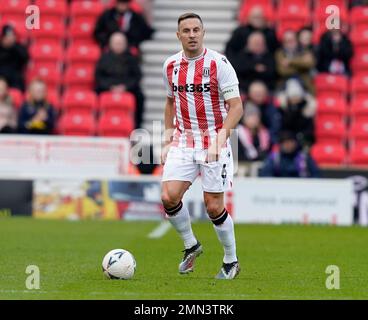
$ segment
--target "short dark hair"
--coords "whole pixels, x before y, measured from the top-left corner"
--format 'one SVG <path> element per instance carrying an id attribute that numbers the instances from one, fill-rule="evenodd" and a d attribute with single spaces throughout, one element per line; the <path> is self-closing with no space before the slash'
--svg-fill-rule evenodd
<path id="1" fill-rule="evenodd" d="M 180 16 L 179 15 L 178 22 L 178 27 L 180 23 L 180 22 L 187 19 L 193 18 L 198 19 L 201 23 L 203 26 L 203 22 L 201 18 L 198 14 L 192 13 L 185 13 Z"/>

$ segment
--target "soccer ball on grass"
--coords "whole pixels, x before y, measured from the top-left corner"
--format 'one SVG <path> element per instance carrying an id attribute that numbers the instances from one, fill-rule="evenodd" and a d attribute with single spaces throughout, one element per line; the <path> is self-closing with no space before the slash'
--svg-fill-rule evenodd
<path id="1" fill-rule="evenodd" d="M 104 275 L 109 279 L 125 279 L 123 280 L 131 279 L 134 275 L 136 267 L 136 262 L 134 257 L 129 251 L 122 249 L 115 249 L 108 252 L 103 259 L 102 263 L 102 267 Z"/>

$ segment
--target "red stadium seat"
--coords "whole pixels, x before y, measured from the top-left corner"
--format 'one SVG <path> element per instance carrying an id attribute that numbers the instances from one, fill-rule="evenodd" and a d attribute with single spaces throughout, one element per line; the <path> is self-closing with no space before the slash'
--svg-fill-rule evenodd
<path id="1" fill-rule="evenodd" d="M 357 119 L 357 120 L 353 122 L 349 132 L 349 136 L 350 140 L 355 140 L 360 139 L 360 140 L 364 139 L 367 143 L 368 145 L 368 121 L 366 120 L 361 120 Z"/>
<path id="2" fill-rule="evenodd" d="M 66 63 L 91 63 L 95 64 L 99 58 L 101 53 L 101 51 L 98 45 L 94 44 L 94 45 L 73 44 L 67 49 L 66 58 Z"/>
<path id="3" fill-rule="evenodd" d="M 368 50 L 355 50 L 351 65 L 352 65 L 352 70 L 354 75 L 358 75 L 362 73 L 368 73 Z"/>
<path id="4" fill-rule="evenodd" d="M 97 97 L 94 91 L 76 90 L 69 90 L 64 93 L 62 101 L 63 101 L 63 110 L 77 110 L 80 112 L 84 111 L 90 113 L 97 109 Z"/>
<path id="5" fill-rule="evenodd" d="M 64 57 L 64 51 L 62 45 L 46 44 L 37 45 L 39 44 L 35 44 L 30 47 L 30 55 L 32 60 L 36 62 L 52 62 L 56 63 L 62 61 Z"/>
<path id="6" fill-rule="evenodd" d="M 244 1 L 239 11 L 238 18 L 239 23 L 242 24 L 246 23 L 250 12 L 253 8 L 254 7 L 262 7 L 266 20 L 270 22 L 274 21 L 275 18 L 274 9 L 273 5 L 271 0 L 263 0 L 259 1 L 255 0 L 251 0 L 249 1 Z"/>
<path id="7" fill-rule="evenodd" d="M 55 16 L 62 19 L 66 17 L 67 17 L 68 11 L 68 6 L 66 1 L 54 0 L 36 0 L 35 3 L 40 9 L 40 11 L 42 15 L 42 17 L 51 16 Z"/>
<path id="8" fill-rule="evenodd" d="M 64 84 L 68 89 L 81 90 L 92 90 L 94 83 L 94 65 L 69 65 L 64 75 Z"/>
<path id="9" fill-rule="evenodd" d="M 62 41 L 65 39 L 65 25 L 63 21 L 61 21 L 59 17 L 51 16 L 43 16 L 40 20 L 40 29 L 32 29 L 30 32 L 30 36 L 37 41 L 37 40 L 42 39 L 51 39 L 55 41 L 55 40 Z"/>
<path id="10" fill-rule="evenodd" d="M 135 99 L 134 95 L 128 92 L 120 93 L 108 92 L 104 92 L 100 94 L 100 108 L 102 111 L 113 110 L 120 111 L 124 110 L 132 112 L 135 110 Z"/>
<path id="11" fill-rule="evenodd" d="M 331 119 L 333 118 L 337 121 L 342 120 L 343 118 L 347 113 L 347 105 L 345 100 L 341 98 L 342 99 L 337 99 L 332 97 L 324 96 L 317 98 L 317 117 L 320 119 L 327 116 Z"/>
<path id="12" fill-rule="evenodd" d="M 358 27 L 361 25 L 368 25 L 368 5 L 364 6 L 356 6 L 351 9 L 350 14 L 350 24 L 353 29 L 356 27 Z"/>
<path id="13" fill-rule="evenodd" d="M 78 17 L 93 17 L 95 18 L 99 16 L 104 10 L 104 6 L 101 1 L 97 2 L 98 1 L 88 0 L 82 0 L 80 1 L 73 1 L 70 6 L 70 15 L 72 19 Z"/>
<path id="14" fill-rule="evenodd" d="M 350 39 L 352 42 L 354 46 L 368 46 L 368 25 L 359 25 L 351 31 L 350 35 Z"/>
<path id="15" fill-rule="evenodd" d="M 16 88 L 9 88 L 9 93 L 12 99 L 12 102 L 14 106 L 18 109 L 19 109 L 22 104 L 24 100 L 24 95 L 21 90 L 20 90 Z"/>
<path id="16" fill-rule="evenodd" d="M 74 112 L 70 112 L 63 115 L 60 119 L 59 123 L 58 128 L 61 134 L 71 136 L 91 136 L 95 135 L 96 125 L 94 117 L 90 114 Z"/>
<path id="17" fill-rule="evenodd" d="M 31 0 L 2 0 L 1 3 L 1 7 L 0 12 L 1 16 L 16 15 L 18 15 L 24 18 L 27 6 L 31 5 Z"/>
<path id="18" fill-rule="evenodd" d="M 117 137 L 129 137 L 130 133 L 134 130 L 134 121 L 132 117 L 121 111 L 119 112 L 113 112 L 109 111 L 111 112 L 104 113 L 100 118 L 98 122 L 98 135 L 102 136 Z"/>
<path id="19" fill-rule="evenodd" d="M 332 13 L 326 13 L 326 10 L 328 6 L 332 5 L 336 5 L 339 9 L 339 17 L 341 22 L 345 22 L 349 21 L 348 11 L 347 10 L 346 5 L 342 5 L 338 3 L 341 1 L 327 1 L 324 3 L 322 3 L 316 6 L 313 11 L 313 18 L 314 22 L 321 23 L 325 24 L 326 21 L 331 14 Z"/>
<path id="20" fill-rule="evenodd" d="M 56 89 L 61 85 L 62 81 L 62 73 L 56 68 L 54 66 L 45 64 L 44 66 L 40 66 L 36 68 L 27 69 L 26 78 L 28 84 L 35 78 L 39 78 L 43 80 L 48 86 L 51 90 L 51 88 Z"/>
<path id="21" fill-rule="evenodd" d="M 341 121 L 336 121 L 332 119 L 322 119 L 319 122 L 317 117 L 316 119 L 317 121 L 316 126 L 316 130 L 317 142 L 320 143 L 331 143 L 340 144 L 344 142 L 346 135 L 346 128 L 343 122 Z"/>
<path id="22" fill-rule="evenodd" d="M 345 164 L 346 160 L 346 149 L 340 144 L 318 143 L 313 146 L 311 150 L 311 155 L 316 162 L 320 165 L 340 165 Z"/>
<path id="23" fill-rule="evenodd" d="M 286 3 L 288 4 L 278 6 L 276 14 L 276 18 L 279 23 L 288 22 L 298 22 L 302 26 L 310 24 L 311 20 L 310 11 L 308 7 L 305 4 L 301 3 Z"/>
<path id="24" fill-rule="evenodd" d="M 351 94 L 353 99 L 357 99 L 363 97 L 368 97 L 368 74 L 364 75 L 360 75 L 352 77 L 351 84 Z"/>
<path id="25" fill-rule="evenodd" d="M 363 117 L 368 119 L 368 95 L 367 97 L 363 97 L 359 99 L 355 99 L 351 102 L 350 111 L 351 115 L 354 120 L 363 118 Z"/>
<path id="26" fill-rule="evenodd" d="M 364 166 L 368 166 L 368 144 L 367 142 L 359 143 L 353 145 L 352 149 L 350 151 L 350 164 L 355 165 Z"/>
<path id="27" fill-rule="evenodd" d="M 316 76 L 314 81 L 316 89 L 317 96 L 326 96 L 339 98 L 345 98 L 348 90 L 348 81 L 347 77 L 340 75 L 336 75 L 325 73 L 321 73 Z"/>
<path id="28" fill-rule="evenodd" d="M 93 34 L 96 22 L 96 18 L 92 17 L 78 17 L 74 19 L 73 19 L 69 25 L 68 36 L 71 40 L 82 39 L 93 39 Z"/>

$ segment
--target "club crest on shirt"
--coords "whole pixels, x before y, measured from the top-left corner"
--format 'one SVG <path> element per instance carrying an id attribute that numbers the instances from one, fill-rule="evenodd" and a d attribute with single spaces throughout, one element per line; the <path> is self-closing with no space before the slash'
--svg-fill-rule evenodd
<path id="1" fill-rule="evenodd" d="M 203 70 L 203 76 L 205 77 L 209 77 L 210 75 L 210 68 L 208 67 L 204 67 Z"/>

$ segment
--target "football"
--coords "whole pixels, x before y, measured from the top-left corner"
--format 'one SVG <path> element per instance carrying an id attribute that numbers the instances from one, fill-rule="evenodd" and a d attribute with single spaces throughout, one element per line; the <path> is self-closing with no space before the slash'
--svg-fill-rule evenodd
<path id="1" fill-rule="evenodd" d="M 123 280 L 131 279 L 134 275 L 136 267 L 136 262 L 134 257 L 129 251 L 122 249 L 115 249 L 108 252 L 103 259 L 102 263 L 102 267 L 104 275 L 109 279 L 125 279 Z"/>

